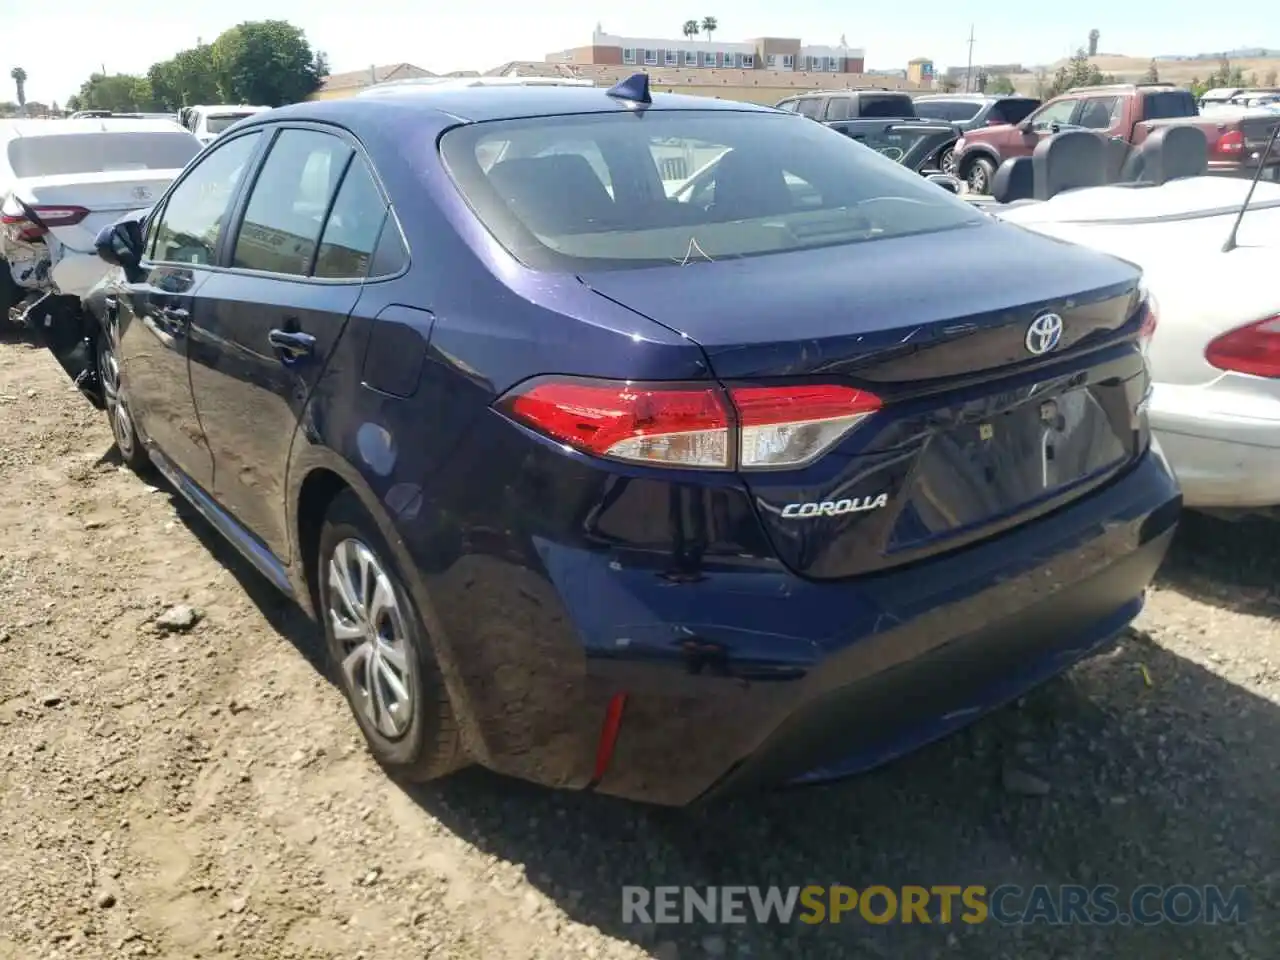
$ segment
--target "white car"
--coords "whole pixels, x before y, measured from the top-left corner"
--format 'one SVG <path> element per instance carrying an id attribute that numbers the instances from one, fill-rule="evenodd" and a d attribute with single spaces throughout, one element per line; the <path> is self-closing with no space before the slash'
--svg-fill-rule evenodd
<path id="1" fill-rule="evenodd" d="M 200 105 L 187 108 L 181 114 L 185 125 L 203 146 L 209 144 L 238 121 L 271 109 L 265 106 L 233 105 Z"/>
<path id="2" fill-rule="evenodd" d="M 81 297 L 110 269 L 97 255 L 93 244 L 100 229 L 130 211 L 150 206 L 201 148 L 197 139 L 174 121 L 141 119 L 86 119 L 78 120 L 0 120 L 0 320 L 15 302 L 32 292 Z"/>
<path id="3" fill-rule="evenodd" d="M 1152 429 L 1177 474 L 1187 507 L 1226 512 L 1267 512 L 1280 505 L 1280 276 L 1280 183 L 1258 182 L 1233 243 L 1227 242 L 1251 186 L 1250 180 L 1200 175 L 1145 186 L 1115 185 L 1071 189 L 1043 201 L 988 208 L 993 215 L 1031 230 L 1115 255 L 1142 267 L 1160 324 L 1147 349 L 1154 384 L 1149 409 Z"/>

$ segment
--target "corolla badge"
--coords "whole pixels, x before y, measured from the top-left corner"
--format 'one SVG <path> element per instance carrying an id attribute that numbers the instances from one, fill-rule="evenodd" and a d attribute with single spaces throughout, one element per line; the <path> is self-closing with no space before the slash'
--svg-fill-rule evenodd
<path id="1" fill-rule="evenodd" d="M 132 190 L 132 197 L 137 200 L 146 201 L 152 199 L 152 191 L 147 186 L 135 186 Z"/>
<path id="2" fill-rule="evenodd" d="M 781 510 L 781 517 L 789 519 L 822 516 L 828 517 L 873 510 L 885 507 L 888 501 L 887 494 L 882 493 L 875 497 L 848 498 L 839 500 L 788 504 Z"/>
<path id="3" fill-rule="evenodd" d="M 1043 355 L 1053 350 L 1060 342 L 1064 327 L 1063 319 L 1055 313 L 1044 313 L 1034 318 L 1027 330 L 1024 341 L 1027 351 L 1034 355 Z"/>

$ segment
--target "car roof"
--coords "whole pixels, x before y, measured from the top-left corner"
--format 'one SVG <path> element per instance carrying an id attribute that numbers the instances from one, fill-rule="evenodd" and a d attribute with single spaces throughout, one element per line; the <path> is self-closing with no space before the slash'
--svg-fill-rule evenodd
<path id="1" fill-rule="evenodd" d="M 26 137 L 41 137 L 76 134 L 146 132 L 188 132 L 174 120 L 159 118 L 114 118 L 96 118 L 41 120 L 0 120 L 0 137 L 7 139 Z"/>
<path id="2" fill-rule="evenodd" d="M 928 101 L 948 101 L 979 102 L 983 103 L 999 101 L 1009 99 L 1038 99 L 1032 95 L 1010 94 L 963 93 L 941 94 L 927 94 L 916 97 L 917 101 L 923 100 Z"/>
<path id="3" fill-rule="evenodd" d="M 453 121 L 476 122 L 583 114 L 632 112 L 635 107 L 609 96 L 604 87 L 538 86 L 482 86 L 461 88 L 427 85 L 377 97 L 357 97 L 300 103 L 280 108 L 243 121 L 244 127 L 286 119 L 338 123 L 358 133 L 361 126 L 401 118 L 433 116 Z M 780 113 L 771 107 L 709 97 L 652 93 L 652 104 L 644 109 L 652 111 L 700 111 Z"/>

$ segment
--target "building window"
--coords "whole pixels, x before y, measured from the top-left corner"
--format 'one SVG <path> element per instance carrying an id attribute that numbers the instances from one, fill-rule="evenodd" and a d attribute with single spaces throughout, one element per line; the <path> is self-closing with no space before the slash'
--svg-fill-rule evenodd
<path id="1" fill-rule="evenodd" d="M 679 66 L 679 51 L 667 50 L 666 49 L 664 61 L 666 66 Z"/>
<path id="2" fill-rule="evenodd" d="M 783 69 L 794 69 L 794 55 L 787 54 L 789 55 L 783 55 Z"/>
<path id="3" fill-rule="evenodd" d="M 697 51 L 686 51 L 684 55 L 684 64 L 687 66 L 691 66 L 696 67 L 698 63 Z"/>
<path id="4" fill-rule="evenodd" d="M 705 66 L 714 67 L 717 65 L 716 54 L 712 52 L 705 52 L 703 55 L 703 61 Z"/>
<path id="5" fill-rule="evenodd" d="M 623 48 L 623 62 L 626 64 L 636 64 L 636 48 Z"/>
<path id="6" fill-rule="evenodd" d="M 766 54 L 766 67 L 769 69 L 776 69 L 776 54 Z"/>
<path id="7" fill-rule="evenodd" d="M 741 66 L 745 69 L 754 69 L 754 55 L 747 54 L 742 56 Z"/>
<path id="8" fill-rule="evenodd" d="M 830 72 L 841 72 L 841 62 L 840 58 L 831 58 L 829 64 L 828 68 Z"/>
<path id="9" fill-rule="evenodd" d="M 644 63 L 647 65 L 657 65 L 657 51 L 646 49 L 644 52 Z"/>

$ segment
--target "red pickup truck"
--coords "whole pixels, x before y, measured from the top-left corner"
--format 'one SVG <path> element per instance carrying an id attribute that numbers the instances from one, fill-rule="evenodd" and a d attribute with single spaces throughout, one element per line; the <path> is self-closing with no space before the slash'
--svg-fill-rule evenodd
<path id="1" fill-rule="evenodd" d="M 1215 113 L 1202 117 L 1192 94 L 1171 84 L 1137 84 L 1077 87 L 1048 101 L 1019 124 L 994 126 L 967 132 L 957 143 L 954 156 L 957 175 L 967 182 L 971 193 L 987 194 L 997 167 L 1008 158 L 1032 155 L 1040 140 L 1064 129 L 1091 129 L 1107 139 L 1111 146 L 1109 176 L 1118 180 L 1130 153 L 1156 128 L 1191 121 L 1205 131 L 1210 148 L 1209 163 L 1210 173 L 1253 175 L 1258 155 L 1278 117 L 1248 111 Z M 1268 168 L 1280 169 L 1280 156 L 1268 163 Z"/>

